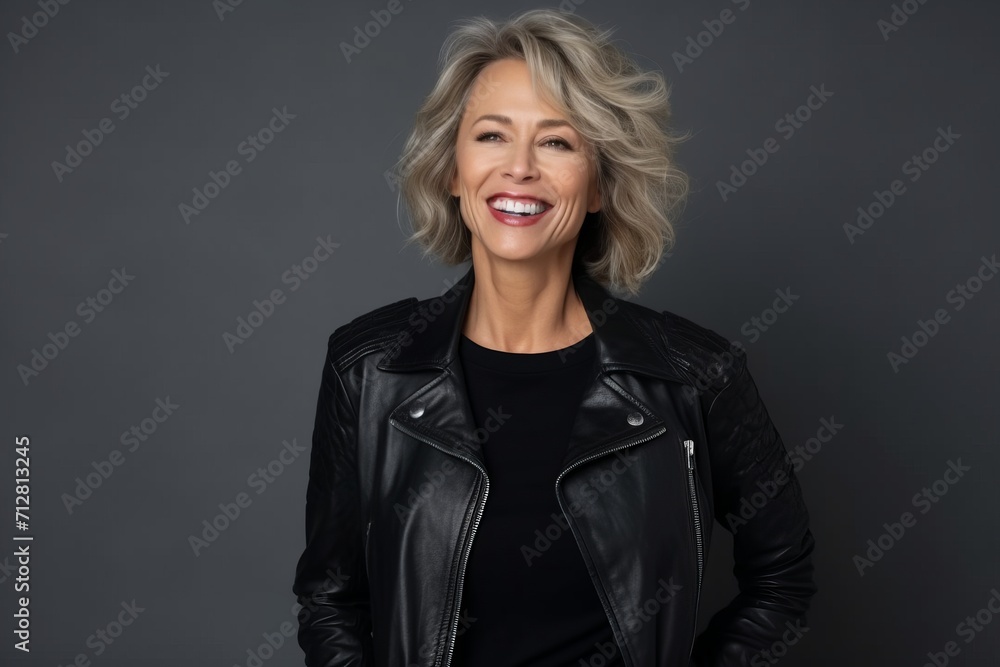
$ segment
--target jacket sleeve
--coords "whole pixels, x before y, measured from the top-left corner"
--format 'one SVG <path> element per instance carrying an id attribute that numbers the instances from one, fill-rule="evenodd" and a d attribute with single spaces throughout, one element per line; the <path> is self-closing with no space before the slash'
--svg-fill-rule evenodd
<path id="1" fill-rule="evenodd" d="M 735 351 L 731 380 L 713 397 L 705 415 L 711 470 L 715 518 L 733 534 L 734 570 L 740 593 L 724 608 L 714 615 L 705 631 L 696 638 L 691 664 L 700 667 L 725 667 L 770 665 L 775 658 L 769 652 L 777 642 L 788 648 L 808 631 L 805 614 L 817 589 L 813 580 L 812 552 L 815 544 L 809 526 L 809 518 L 794 468 L 748 369 L 744 350 Z"/>
<path id="2" fill-rule="evenodd" d="M 296 567 L 293 589 L 301 608 L 298 612 L 298 641 L 305 653 L 305 664 L 309 667 L 360 667 L 372 663 L 371 612 L 365 558 L 365 540 L 357 462 L 357 415 L 335 366 L 332 346 L 328 346 L 316 411 L 312 441 L 305 513 L 306 545 Z"/>

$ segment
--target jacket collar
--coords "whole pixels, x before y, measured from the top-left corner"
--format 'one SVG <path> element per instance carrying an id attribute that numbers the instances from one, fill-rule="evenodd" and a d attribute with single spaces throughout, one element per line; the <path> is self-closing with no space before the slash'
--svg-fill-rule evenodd
<path id="1" fill-rule="evenodd" d="M 591 278 L 578 264 L 574 264 L 572 279 L 590 320 L 594 333 L 598 362 L 602 371 L 621 370 L 682 382 L 684 377 L 675 367 L 666 353 L 667 347 L 651 338 L 651 334 L 636 322 L 631 312 L 633 305 L 612 296 L 607 289 Z M 421 303 L 421 308 L 410 321 L 416 320 L 418 334 L 411 331 L 410 337 L 401 338 L 384 356 L 378 364 L 378 369 L 397 372 L 435 368 L 443 370 L 457 360 L 462 329 L 475 280 L 474 268 L 470 266 L 462 278 L 442 295 Z"/>
<path id="2" fill-rule="evenodd" d="M 665 345 L 655 346 L 662 328 L 644 329 L 632 313 L 635 304 L 613 298 L 602 285 L 591 279 L 580 269 L 573 273 L 573 282 L 593 326 L 599 372 L 585 391 L 574 421 L 562 467 L 565 472 L 584 460 L 649 440 L 665 432 L 667 420 L 659 415 L 670 406 L 658 404 L 654 410 L 639 396 L 627 389 L 632 383 L 615 381 L 612 371 L 619 371 L 681 381 L 667 354 Z M 380 370 L 398 372 L 437 371 L 398 404 L 389 414 L 389 424 L 418 440 L 468 460 L 487 474 L 483 445 L 501 425 L 478 427 L 469 402 L 458 347 L 475 275 L 470 266 L 464 277 L 443 295 L 423 302 L 410 320 L 414 327 L 409 337 L 401 337 L 377 364 Z"/>
<path id="3" fill-rule="evenodd" d="M 625 387 L 633 384 L 615 381 L 608 373 L 618 371 L 684 382 L 681 375 L 671 362 L 667 346 L 655 339 L 662 336 L 660 327 L 644 328 L 633 311 L 637 305 L 612 297 L 608 291 L 579 268 L 574 268 L 573 281 L 593 326 L 599 372 L 585 391 L 573 424 L 563 464 L 564 472 L 586 459 L 651 439 L 667 431 L 666 422 L 659 414 L 665 407 L 657 405 L 655 410 Z M 486 474 L 486 465 L 482 447 L 494 429 L 488 424 L 478 428 L 470 406 L 458 352 L 462 328 L 474 282 L 473 267 L 443 295 L 421 302 L 411 318 L 411 335 L 400 337 L 378 363 L 379 370 L 397 372 L 437 371 L 422 381 L 391 411 L 389 422 L 396 428 L 425 443 L 471 461 Z"/>

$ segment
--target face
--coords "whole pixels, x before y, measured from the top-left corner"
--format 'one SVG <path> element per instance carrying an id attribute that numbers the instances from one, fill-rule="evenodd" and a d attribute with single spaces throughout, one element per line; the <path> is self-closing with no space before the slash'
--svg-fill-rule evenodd
<path id="1" fill-rule="evenodd" d="M 456 171 L 449 186 L 451 194 L 460 198 L 461 215 L 472 236 L 473 262 L 485 256 L 512 261 L 549 261 L 566 253 L 571 258 L 586 213 L 600 210 L 596 165 L 581 135 L 571 126 L 567 117 L 538 97 L 532 90 L 529 70 L 523 60 L 503 59 L 492 63 L 483 69 L 475 84 L 459 128 L 456 143 Z M 496 210 L 500 206 L 513 212 Z"/>

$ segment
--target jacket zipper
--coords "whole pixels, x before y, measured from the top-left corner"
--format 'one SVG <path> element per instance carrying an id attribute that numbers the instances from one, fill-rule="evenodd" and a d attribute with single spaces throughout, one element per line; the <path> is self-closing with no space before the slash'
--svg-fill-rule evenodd
<path id="1" fill-rule="evenodd" d="M 369 554 L 369 538 L 372 521 L 369 521 L 367 526 L 365 540 L 365 563 L 367 568 Z"/>
<path id="2" fill-rule="evenodd" d="M 437 443 L 422 435 L 415 432 L 391 418 L 389 422 L 408 434 L 448 454 L 464 460 L 476 467 L 483 475 L 485 482 L 485 492 L 480 503 L 478 498 L 476 514 L 464 552 L 460 561 L 458 584 L 455 599 L 455 611 L 451 629 L 449 633 L 450 642 L 447 657 L 444 663 L 444 667 L 450 667 L 451 662 L 457 637 L 457 628 L 460 617 L 461 598 L 464 581 L 464 572 L 475 534 L 485 507 L 485 502 L 489 492 L 489 482 L 486 470 L 470 458 L 458 454 L 443 447 Z"/>
<path id="3" fill-rule="evenodd" d="M 555 483 L 556 498 L 561 510 L 566 515 L 559 492 L 559 483 L 566 473 L 583 463 L 619 450 L 640 444 L 650 440 L 666 432 L 666 428 L 661 425 L 656 431 L 640 439 L 593 454 L 573 463 L 559 474 Z M 594 576 L 590 563 L 588 563 L 588 569 L 596 588 L 606 615 L 610 623 L 614 626 L 613 614 L 607 601 L 605 593 Z M 612 632 L 620 654 L 627 667 L 632 665 L 631 657 L 627 653 L 624 646 L 619 643 L 617 634 Z M 568 518 L 567 523 L 572 526 Z"/>
<path id="4" fill-rule="evenodd" d="M 698 584 L 697 589 L 694 620 L 695 626 L 697 626 L 697 617 L 703 577 L 704 559 L 701 524 L 696 488 L 694 461 L 694 440 L 688 439 L 683 441 L 686 453 L 688 481 L 691 503 L 697 552 Z M 689 649 L 689 659 L 692 654 L 696 632 L 696 627 L 692 634 L 691 645 Z"/>
<path id="5" fill-rule="evenodd" d="M 366 531 L 365 540 L 365 565 L 366 577 L 369 576 L 368 568 L 369 566 L 369 538 L 372 521 L 369 519 Z M 374 639 L 374 623 L 370 632 L 370 636 Z"/>

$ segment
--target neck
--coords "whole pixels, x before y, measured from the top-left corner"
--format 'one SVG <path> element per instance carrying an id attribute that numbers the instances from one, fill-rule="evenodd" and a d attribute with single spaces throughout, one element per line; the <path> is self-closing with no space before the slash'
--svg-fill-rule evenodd
<path id="1" fill-rule="evenodd" d="M 478 344 L 491 349 L 519 353 L 535 353 L 562 349 L 580 341 L 592 332 L 592 327 L 583 304 L 575 290 L 571 274 L 572 251 L 555 261 L 509 261 L 492 257 L 478 256 L 473 248 L 474 284 L 467 311 L 462 333 Z"/>

